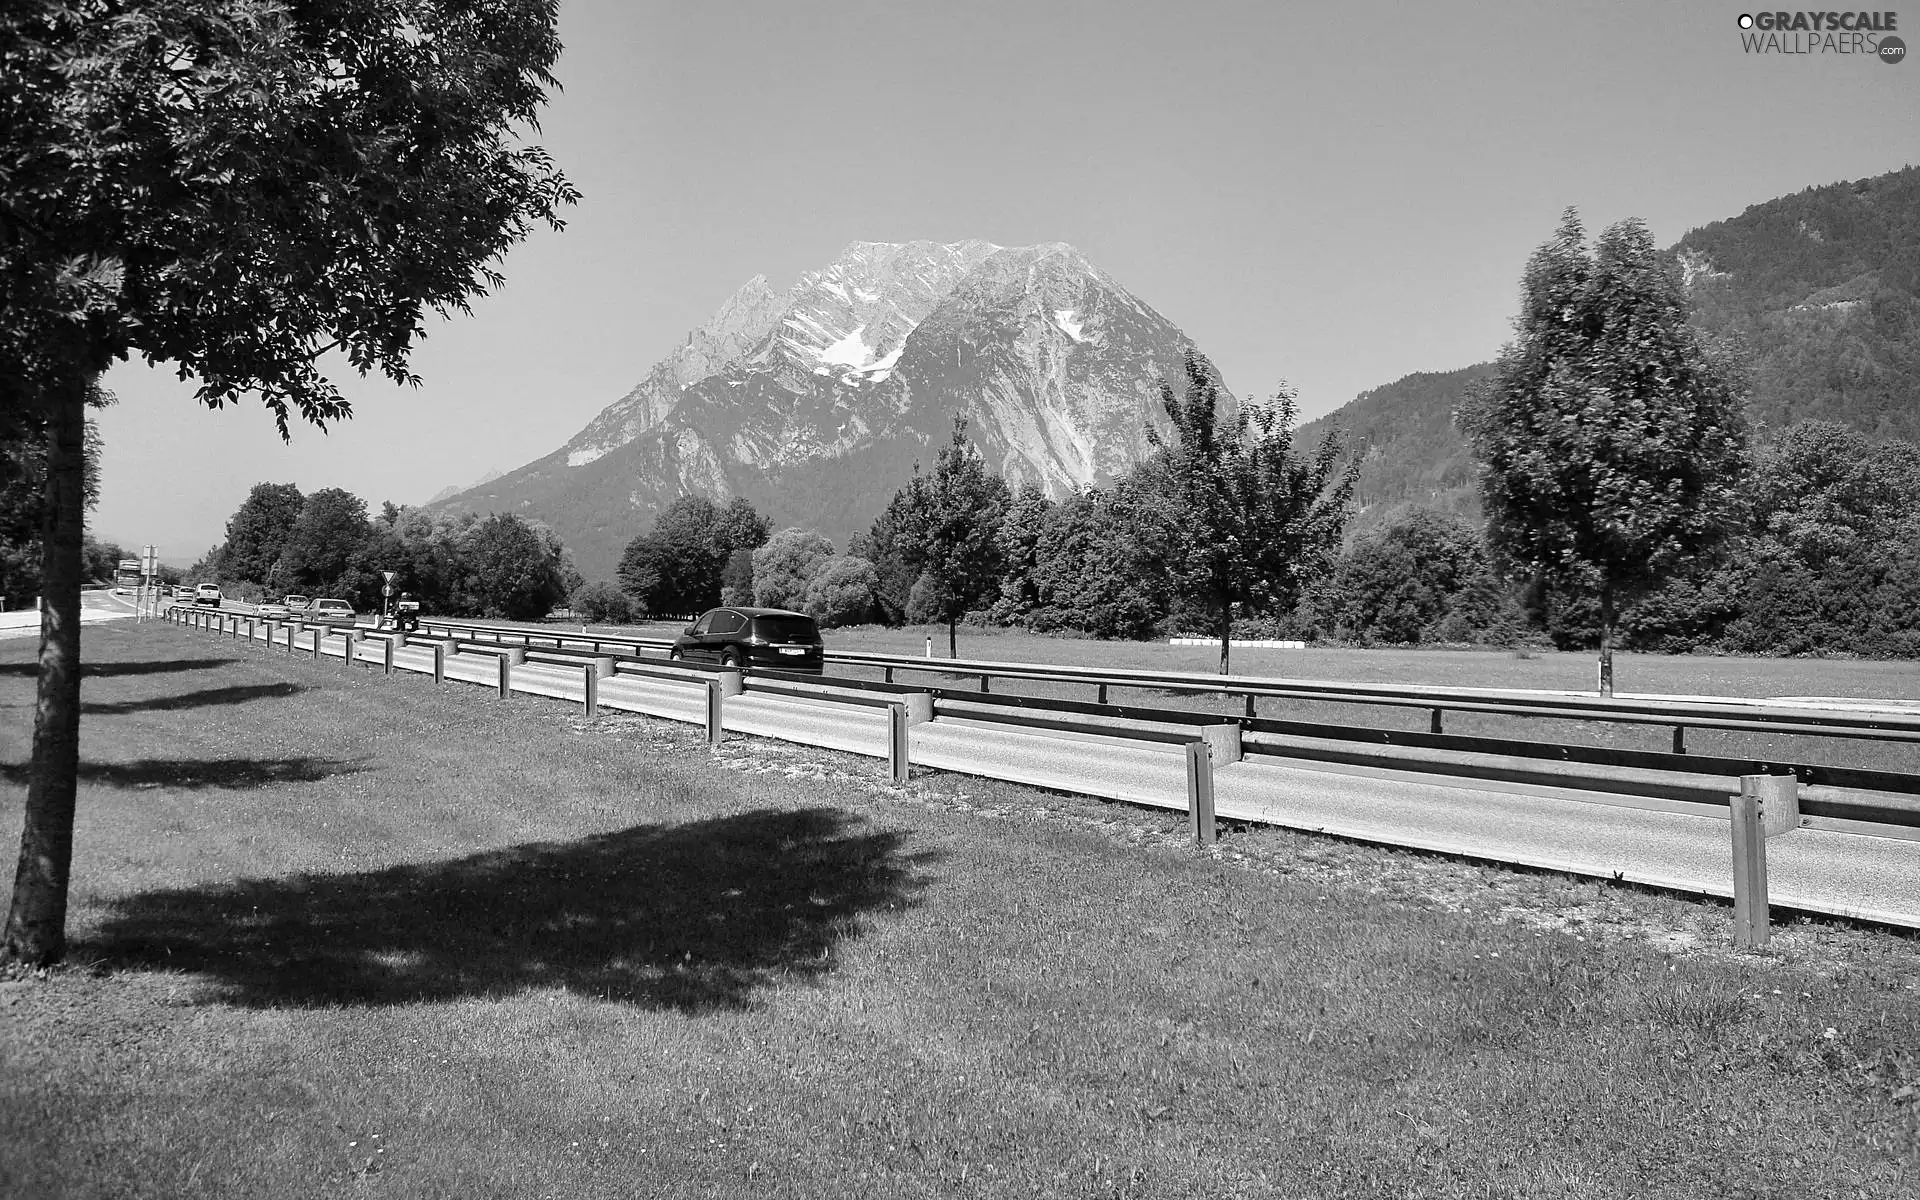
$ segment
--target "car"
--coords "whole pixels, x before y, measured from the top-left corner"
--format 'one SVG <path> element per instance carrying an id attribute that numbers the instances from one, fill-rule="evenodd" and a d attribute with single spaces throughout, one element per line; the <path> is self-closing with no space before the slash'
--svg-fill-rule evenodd
<path id="1" fill-rule="evenodd" d="M 301 595 L 288 595 L 283 598 L 282 602 L 289 611 L 296 612 L 306 612 L 311 606 L 311 601 L 308 597 Z"/>
<path id="2" fill-rule="evenodd" d="M 194 604 L 217 608 L 221 606 L 223 597 L 217 584 L 209 583 L 201 583 L 195 590 Z"/>
<path id="3" fill-rule="evenodd" d="M 823 645 L 817 622 L 806 614 L 788 610 L 730 606 L 709 610 L 687 627 L 670 648 L 669 657 L 677 661 L 713 663 L 734 668 L 756 668 L 813 673 L 823 671 Z"/>
<path id="4" fill-rule="evenodd" d="M 183 584 L 174 586 L 171 590 L 173 599 L 192 601 L 195 597 L 195 588 Z"/>
<path id="5" fill-rule="evenodd" d="M 304 619 L 309 623 L 353 625 L 357 622 L 357 615 L 351 604 L 344 599 L 330 598 L 314 600 L 304 615 Z"/>
<path id="6" fill-rule="evenodd" d="M 288 619 L 291 614 L 289 609 L 285 604 L 278 601 L 264 601 L 257 606 L 256 615 L 263 618 L 279 620 Z"/>

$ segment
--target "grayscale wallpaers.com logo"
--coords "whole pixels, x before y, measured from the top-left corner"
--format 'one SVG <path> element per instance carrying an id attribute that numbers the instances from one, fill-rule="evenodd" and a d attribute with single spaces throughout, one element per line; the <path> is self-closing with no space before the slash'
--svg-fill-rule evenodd
<path id="1" fill-rule="evenodd" d="M 1781 12 L 1741 13 L 1737 20 L 1743 48 L 1748 54 L 1842 54 L 1874 57 L 1887 63 L 1901 63 L 1907 54 L 1904 41 L 1894 34 L 1897 28 L 1897 12 Z"/>

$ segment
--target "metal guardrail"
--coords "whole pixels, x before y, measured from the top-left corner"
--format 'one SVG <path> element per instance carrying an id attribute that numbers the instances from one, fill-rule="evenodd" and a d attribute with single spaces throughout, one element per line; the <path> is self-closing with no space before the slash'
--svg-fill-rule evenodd
<path id="1" fill-rule="evenodd" d="M 1429 734 L 1444 734 L 1441 713 L 1447 711 L 1674 727 L 1673 754 L 1685 754 L 1686 729 L 1831 737 L 1920 744 L 1920 715 L 1845 712 L 1734 702 L 1721 703 L 1566 696 L 1496 689 L 1380 685 L 1106 668 L 1074 668 L 1055 665 L 925 658 L 869 652 L 828 650 L 829 663 L 879 668 L 888 683 L 901 673 L 978 677 L 982 694 L 990 693 L 993 678 L 1094 686 L 1098 703 L 1105 703 L 1111 689 L 1156 690 L 1245 697 L 1247 718 L 1259 719 L 1254 703 L 1262 697 L 1430 710 Z M 537 643 L 567 644 L 659 650 L 669 647 L 672 640 L 633 636 L 537 631 L 465 621 L 423 620 L 422 626 L 530 645 Z"/>

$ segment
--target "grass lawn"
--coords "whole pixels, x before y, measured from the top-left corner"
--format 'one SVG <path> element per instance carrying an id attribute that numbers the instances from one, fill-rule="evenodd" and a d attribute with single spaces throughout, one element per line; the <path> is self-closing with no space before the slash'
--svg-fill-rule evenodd
<path id="1" fill-rule="evenodd" d="M 162 625 L 89 628 L 71 964 L 0 984 L 0 1197 L 667 1196 L 1903 1197 L 1920 1189 L 1920 973 L 1914 938 L 1833 924 L 1794 924 L 1762 955 L 1727 953 L 1727 909 L 1275 831 L 1236 833 L 1207 853 L 1182 843 L 1182 818 L 945 775 L 890 788 L 874 762 L 745 740 L 710 753 L 694 729 L 625 716 L 586 721 L 574 706 L 295 658 Z M 32 642 L 0 642 L 0 834 L 17 833 L 31 721 Z"/>

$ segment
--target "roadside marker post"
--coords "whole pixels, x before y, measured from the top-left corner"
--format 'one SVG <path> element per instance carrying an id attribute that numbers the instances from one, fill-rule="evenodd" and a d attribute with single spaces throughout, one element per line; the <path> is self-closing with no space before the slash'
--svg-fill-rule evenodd
<path id="1" fill-rule="evenodd" d="M 392 674 L 395 650 L 395 640 L 389 637 L 384 643 L 383 654 L 383 673 Z"/>
<path id="2" fill-rule="evenodd" d="M 721 743 L 723 736 L 723 704 L 722 681 L 718 678 L 708 678 L 707 683 L 706 726 L 707 738 L 710 746 L 716 746 Z"/>
<path id="3" fill-rule="evenodd" d="M 501 699 L 509 699 L 511 692 L 511 661 L 508 655 L 503 654 L 498 656 L 498 694 Z"/>
<path id="4" fill-rule="evenodd" d="M 903 703 L 888 704 L 889 769 L 891 782 L 896 785 L 906 785 L 910 776 L 910 749 L 909 736 L 910 722 L 907 706 Z"/>
<path id="5" fill-rule="evenodd" d="M 324 626 L 315 626 L 312 631 L 312 656 L 314 661 L 318 662 L 322 655 L 324 638 L 326 630 Z"/>
<path id="6" fill-rule="evenodd" d="M 1734 903 L 1734 943 L 1737 950 L 1765 946 L 1771 938 L 1765 839 L 1785 833 L 1799 826 L 1798 779 L 1789 775 L 1742 775 L 1740 794 L 1728 798 L 1732 820 L 1732 842 Z"/>
<path id="7" fill-rule="evenodd" d="M 361 636 L 358 628 L 352 628 L 346 634 L 346 647 L 344 656 L 346 665 L 351 666 L 357 661 Z"/>
<path id="8" fill-rule="evenodd" d="M 1213 760 L 1212 749 L 1205 740 L 1197 740 L 1186 744 L 1188 795 L 1188 808 L 1191 828 L 1196 844 L 1207 845 L 1217 841 L 1214 795 Z"/>
<path id="9" fill-rule="evenodd" d="M 445 674 L 446 644 L 436 642 L 432 647 L 433 659 L 433 679 L 437 685 L 445 682 Z"/>
<path id="10" fill-rule="evenodd" d="M 600 674 L 598 662 L 590 662 L 583 665 L 583 693 L 584 715 L 590 718 L 597 716 L 598 702 L 598 686 Z"/>

